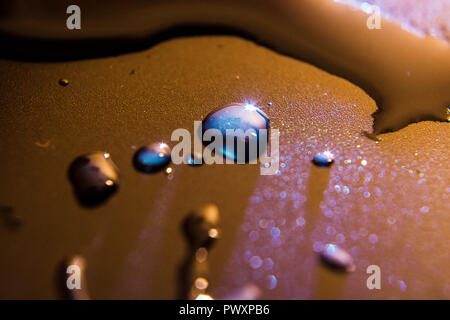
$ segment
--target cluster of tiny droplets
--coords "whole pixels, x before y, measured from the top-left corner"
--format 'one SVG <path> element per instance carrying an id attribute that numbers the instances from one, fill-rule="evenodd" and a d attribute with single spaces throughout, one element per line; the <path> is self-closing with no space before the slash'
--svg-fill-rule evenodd
<path id="1" fill-rule="evenodd" d="M 427 214 L 444 217 L 450 210 L 448 199 L 450 192 L 448 177 L 448 166 L 450 131 L 440 123 L 414 124 L 395 133 L 382 135 L 378 143 L 360 134 L 364 130 L 371 131 L 372 119 L 369 112 L 356 104 L 339 104 L 330 97 L 328 104 L 288 103 L 282 100 L 276 108 L 262 107 L 272 120 L 271 126 L 280 130 L 280 168 L 275 176 L 262 176 L 250 200 L 241 230 L 241 240 L 228 267 L 236 286 L 250 279 L 266 290 L 267 298 L 274 289 L 280 298 L 310 298 L 316 284 L 310 272 L 317 263 L 317 255 L 326 243 L 336 243 L 351 254 L 360 273 L 358 277 L 351 277 L 347 298 L 351 298 L 351 287 L 358 288 L 367 280 L 365 269 L 369 264 L 382 264 L 383 272 L 394 298 L 406 293 L 419 294 L 427 287 L 427 274 L 435 272 L 438 267 L 446 264 L 445 255 L 434 256 L 433 262 L 424 267 L 424 276 L 416 275 L 407 279 L 397 272 L 401 265 L 413 262 L 416 254 L 426 254 L 431 249 L 444 252 L 447 247 L 438 241 L 448 229 L 434 219 L 426 219 Z M 316 154 L 327 150 L 333 154 L 335 162 L 330 168 L 315 168 L 310 159 Z M 376 259 L 387 252 L 392 252 L 396 258 L 381 261 Z M 439 192 L 442 203 L 436 203 L 431 201 L 433 192 Z M 449 294 L 450 280 L 442 286 L 445 294 Z M 428 240 L 428 244 L 417 242 L 417 235 Z M 297 262 L 298 268 L 292 268 L 292 262 Z M 309 192 L 316 192 L 314 198 Z M 320 179 L 325 181 L 321 187 Z"/>

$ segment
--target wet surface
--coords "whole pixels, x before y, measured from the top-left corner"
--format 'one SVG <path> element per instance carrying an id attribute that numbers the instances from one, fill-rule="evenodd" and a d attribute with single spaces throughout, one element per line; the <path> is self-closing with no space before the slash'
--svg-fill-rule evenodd
<path id="1" fill-rule="evenodd" d="M 178 36 L 225 33 L 245 37 L 265 45 L 273 50 L 307 62 L 348 80 L 364 89 L 377 102 L 378 108 L 373 126 L 375 134 L 395 131 L 415 122 L 428 120 L 437 121 L 446 121 L 450 86 L 450 49 L 448 39 L 450 4 L 445 0 L 372 0 L 368 2 L 361 0 L 267 0 L 263 2 L 255 0 L 204 0 L 186 1 L 182 0 L 152 1 L 135 0 L 127 2 L 126 15 L 121 1 L 80 1 L 78 5 L 90 14 L 83 15 L 83 28 L 74 32 L 64 27 L 61 14 L 65 8 L 63 2 L 51 0 L 34 4 L 26 3 L 22 0 L 16 0 L 13 5 L 4 5 L 4 10 L 0 11 L 5 17 L 0 20 L 0 37 L 6 45 L 0 56 L 31 61 L 67 61 L 76 59 L 111 56 L 148 48 L 165 40 Z M 375 12 L 380 23 L 375 28 L 369 25 L 369 21 Z M 375 10 L 372 4 L 380 6 Z"/>
<path id="2" fill-rule="evenodd" d="M 375 102 L 356 86 L 311 66 L 234 37 L 201 37 L 169 41 L 143 52 L 111 58 L 61 63 L 26 63 L 1 60 L 1 94 L 5 103 L 0 117 L 1 149 L 8 151 L 2 158 L 0 203 L 8 203 L 26 222 L 18 232 L 0 232 L 0 239 L 4 245 L 0 255 L 0 298 L 55 298 L 59 296 L 53 281 L 62 258 L 76 252 L 87 260 L 86 277 L 91 298 L 175 298 L 178 286 L 177 277 L 178 268 L 189 249 L 180 227 L 188 212 L 206 202 L 216 203 L 221 213 L 221 239 L 209 256 L 209 292 L 214 297 L 228 297 L 246 288 L 264 298 L 450 298 L 450 273 L 444 266 L 449 262 L 450 230 L 449 212 L 450 174 L 448 166 L 450 138 L 450 125 L 442 122 L 421 122 L 392 133 L 380 135 L 380 142 L 362 136 L 361 131 L 372 132 L 372 114 L 376 109 Z M 170 133 L 178 127 L 192 131 L 194 120 L 201 120 L 214 109 L 238 101 L 253 101 L 271 118 L 271 127 L 280 130 L 280 173 L 272 176 L 260 176 L 259 165 L 175 166 L 172 180 L 163 172 L 145 175 L 135 170 L 132 159 L 138 147 L 154 141 L 170 141 Z M 121 172 L 121 190 L 102 206 L 87 210 L 77 202 L 67 177 L 67 167 L 75 157 L 92 150 L 108 150 Z M 336 243 L 352 256 L 356 269 L 350 274 L 335 273 L 320 262 L 319 254 L 326 243 Z M 372 264 L 380 266 L 382 274 L 382 290 L 368 290 L 366 268 Z M 311 161 L 312 156 L 328 150 L 334 154 L 335 163 L 329 168 L 316 167 Z M 62 77 L 70 79 L 70 85 L 62 88 L 57 81 Z"/>

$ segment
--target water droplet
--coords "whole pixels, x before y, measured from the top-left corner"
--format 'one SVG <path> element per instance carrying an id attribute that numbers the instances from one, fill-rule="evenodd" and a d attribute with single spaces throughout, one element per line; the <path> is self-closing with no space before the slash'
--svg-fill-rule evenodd
<path id="1" fill-rule="evenodd" d="M 306 224 L 306 220 L 302 217 L 300 217 L 296 219 L 296 224 L 301 227 L 305 225 Z"/>
<path id="2" fill-rule="evenodd" d="M 203 277 L 199 277 L 195 279 L 194 284 L 197 289 L 201 290 L 205 290 L 207 289 L 209 284 L 207 279 Z"/>
<path id="3" fill-rule="evenodd" d="M 406 283 L 404 281 L 400 280 L 397 281 L 399 282 L 397 282 L 400 288 L 403 292 L 406 291 L 407 287 Z"/>
<path id="4" fill-rule="evenodd" d="M 168 165 L 171 159 L 171 152 L 170 148 L 167 144 L 163 143 L 157 143 L 142 147 L 135 153 L 134 158 L 134 164 L 137 169 L 143 172 L 148 173 L 153 173 L 163 169 Z"/>
<path id="5" fill-rule="evenodd" d="M 353 271 L 354 269 L 353 259 L 349 253 L 337 245 L 335 244 L 326 244 L 321 252 L 322 261 L 335 268 L 347 271 Z"/>
<path id="6" fill-rule="evenodd" d="M 425 206 L 424 206 L 419 210 L 423 213 L 428 213 L 429 211 L 429 207 Z"/>
<path id="7" fill-rule="evenodd" d="M 320 167 L 327 167 L 331 166 L 334 162 L 333 155 L 331 152 L 327 151 L 318 154 L 312 158 L 312 162 L 317 166 Z"/>
<path id="8" fill-rule="evenodd" d="M 246 103 L 232 104 L 218 109 L 208 114 L 203 121 L 202 128 L 203 134 L 210 129 L 214 129 L 219 130 L 223 137 L 222 146 L 222 150 L 216 150 L 228 158 L 242 163 L 254 160 L 265 150 L 260 150 L 259 146 L 260 130 L 263 129 L 268 130 L 269 126 L 269 119 L 267 115 L 255 105 Z M 233 147 L 227 148 L 226 139 L 227 130 L 238 130 L 242 130 L 243 135 L 235 136 Z M 245 148 L 244 152 L 239 152 L 238 145 L 243 145 Z M 257 150 L 253 150 L 251 146 L 255 146 Z"/>
<path id="9" fill-rule="evenodd" d="M 260 268 L 261 267 L 263 263 L 262 259 L 258 256 L 252 256 L 249 260 L 249 261 L 251 268 L 256 269 Z"/>
<path id="10" fill-rule="evenodd" d="M 280 233 L 280 229 L 276 227 L 274 227 L 271 229 L 271 233 L 273 237 L 279 237 L 281 232 Z"/>
<path id="11" fill-rule="evenodd" d="M 70 166 L 69 171 L 69 177 L 73 185 L 76 194 L 81 204 L 88 206 L 99 204 L 104 201 L 117 190 L 119 182 L 118 169 L 112 161 L 109 154 L 104 152 L 96 152 L 89 154 L 80 156 L 75 159 Z"/>
<path id="12" fill-rule="evenodd" d="M 350 193 L 350 189 L 346 186 L 343 187 L 343 191 L 345 194 L 349 194 Z"/>
<path id="13" fill-rule="evenodd" d="M 87 289 L 86 268 L 87 263 L 84 257 L 80 255 L 74 255 L 64 259 L 61 263 L 58 268 L 58 282 L 60 290 L 61 290 L 62 298 L 66 299 L 75 300 L 91 300 Z M 69 282 L 75 286 L 70 288 L 69 289 L 68 282 L 69 278 L 75 270 L 74 268 L 78 268 L 80 278 L 78 282 L 81 287 L 77 287 L 75 283 Z"/>
<path id="14" fill-rule="evenodd" d="M 203 247 L 208 248 L 218 239 L 220 232 L 218 228 L 219 218 L 219 210 L 217 206 L 213 204 L 207 204 L 200 207 L 189 214 L 185 220 L 183 227 L 186 237 L 193 248 L 198 248 Z"/>
<path id="15" fill-rule="evenodd" d="M 69 84 L 69 80 L 65 79 L 60 79 L 59 82 L 60 85 L 65 87 L 66 86 L 70 85 Z"/>
<path id="16" fill-rule="evenodd" d="M 373 244 L 377 243 L 378 241 L 378 236 L 375 234 L 371 234 L 369 237 L 369 241 Z"/>

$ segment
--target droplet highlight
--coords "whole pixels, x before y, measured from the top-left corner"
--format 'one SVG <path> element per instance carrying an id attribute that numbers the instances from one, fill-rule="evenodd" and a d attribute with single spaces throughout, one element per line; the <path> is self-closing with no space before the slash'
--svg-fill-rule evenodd
<path id="1" fill-rule="evenodd" d="M 217 206 L 213 204 L 206 204 L 191 212 L 187 217 L 184 222 L 183 228 L 188 241 L 193 248 L 208 248 L 219 238 L 220 232 L 218 227 L 219 221 L 219 210 Z"/>
<path id="2" fill-rule="evenodd" d="M 65 79 L 60 79 L 59 82 L 60 85 L 64 87 L 68 86 L 69 84 L 69 80 Z"/>

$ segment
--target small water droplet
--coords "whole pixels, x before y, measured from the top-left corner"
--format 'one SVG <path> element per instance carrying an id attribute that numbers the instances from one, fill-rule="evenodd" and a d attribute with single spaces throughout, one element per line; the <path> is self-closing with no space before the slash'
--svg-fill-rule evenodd
<path id="1" fill-rule="evenodd" d="M 236 160 L 240 163 L 248 162 L 257 158 L 264 150 L 259 150 L 260 130 L 263 129 L 268 130 L 269 126 L 269 119 L 267 115 L 255 105 L 247 103 L 239 103 L 225 106 L 209 113 L 203 121 L 202 126 L 203 135 L 208 129 L 216 129 L 223 135 L 222 150 L 215 150 L 222 153 L 226 157 L 230 159 Z M 239 128 L 244 134 L 248 131 L 249 134 L 235 137 L 233 147 L 227 148 L 226 140 L 227 130 L 238 130 Z M 238 145 L 242 143 L 245 147 L 244 155 L 238 152 Z M 256 146 L 255 154 L 251 153 L 250 146 Z M 207 146 L 210 144 L 207 141 Z"/>
<path id="2" fill-rule="evenodd" d="M 203 277 L 199 277 L 195 279 L 194 283 L 195 287 L 199 290 L 206 290 L 208 287 L 209 283 L 207 279 Z"/>
<path id="3" fill-rule="evenodd" d="M 375 234 L 371 234 L 369 237 L 369 241 L 373 244 L 377 243 L 378 241 L 378 236 Z"/>
<path id="4" fill-rule="evenodd" d="M 335 268 L 347 271 L 353 271 L 354 267 L 353 260 L 350 254 L 339 246 L 338 245 L 329 243 L 330 244 L 326 244 L 321 252 L 322 261 Z"/>
<path id="5" fill-rule="evenodd" d="M 186 237 L 193 248 L 198 248 L 202 247 L 209 248 L 219 237 L 220 232 L 218 228 L 219 218 L 219 210 L 217 206 L 213 204 L 206 204 L 191 212 L 184 221 L 183 227 Z"/>
<path id="6" fill-rule="evenodd" d="M 428 213 L 429 211 L 429 207 L 425 206 L 424 206 L 419 210 L 423 213 Z"/>
<path id="7" fill-rule="evenodd" d="M 306 220 L 302 217 L 300 217 L 296 219 L 296 224 L 301 227 L 305 225 L 306 224 Z"/>
<path id="8" fill-rule="evenodd" d="M 397 281 L 397 282 L 400 288 L 403 292 L 406 291 L 407 287 L 406 283 L 404 281 L 400 280 Z"/>
<path id="9" fill-rule="evenodd" d="M 65 79 L 60 79 L 59 82 L 60 85 L 65 87 L 66 86 L 70 85 L 69 84 L 69 80 Z"/>
<path id="10" fill-rule="evenodd" d="M 73 185 L 76 194 L 81 204 L 88 206 L 96 205 L 104 201 L 117 190 L 119 182 L 118 169 L 112 161 L 109 154 L 104 152 L 96 152 L 80 156 L 75 159 L 70 166 L 69 171 L 69 177 Z"/>
<path id="11" fill-rule="evenodd" d="M 147 173 L 153 173 L 161 170 L 167 166 L 170 162 L 171 158 L 171 152 L 170 148 L 167 144 L 163 143 L 157 143 L 142 147 L 135 153 L 133 161 L 136 168 L 141 171 Z"/>
<path id="12" fill-rule="evenodd" d="M 257 269 L 261 267 L 263 263 L 262 259 L 258 256 L 252 256 L 249 260 L 250 265 L 252 269 Z"/>
<path id="13" fill-rule="evenodd" d="M 333 154 L 331 152 L 327 151 L 323 152 L 316 155 L 312 158 L 312 161 L 316 166 L 321 167 L 327 167 L 331 166 L 334 162 Z"/>
<path id="14" fill-rule="evenodd" d="M 273 237 L 279 237 L 281 232 L 280 233 L 280 229 L 276 227 L 274 227 L 271 229 L 271 233 Z"/>

